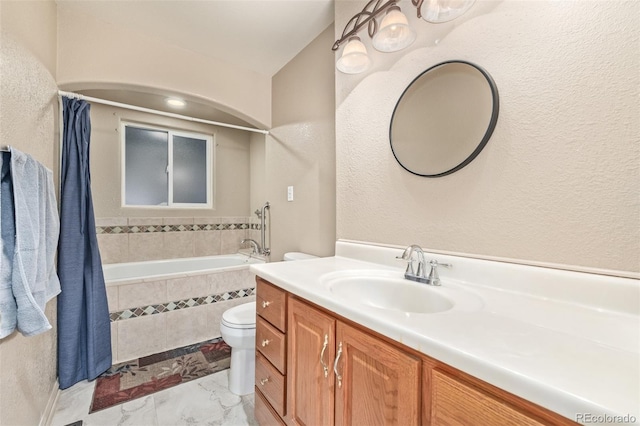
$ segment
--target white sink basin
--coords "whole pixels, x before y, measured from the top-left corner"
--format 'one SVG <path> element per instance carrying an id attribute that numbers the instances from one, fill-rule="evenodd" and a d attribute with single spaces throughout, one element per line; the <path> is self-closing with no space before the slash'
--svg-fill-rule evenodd
<path id="1" fill-rule="evenodd" d="M 433 313 L 445 311 L 451 309 L 454 305 L 452 301 L 423 284 L 415 284 L 405 280 L 380 277 L 346 277 L 341 279 L 336 279 L 330 286 L 330 291 L 337 296 L 363 304 L 378 308 L 414 313 Z"/>
<path id="2" fill-rule="evenodd" d="M 480 299 L 459 289 L 453 289 L 446 282 L 441 286 L 432 286 L 405 279 L 402 274 L 388 271 L 346 271 L 327 275 L 320 280 L 331 294 L 343 300 L 362 305 L 375 308 L 406 313 L 423 314 L 431 314 L 448 311 L 452 309 L 475 310 L 482 306 Z"/>

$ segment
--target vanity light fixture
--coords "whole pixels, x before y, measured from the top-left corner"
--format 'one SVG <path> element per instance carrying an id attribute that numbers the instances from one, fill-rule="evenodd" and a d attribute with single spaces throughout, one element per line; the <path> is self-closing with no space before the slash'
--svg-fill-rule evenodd
<path id="1" fill-rule="evenodd" d="M 167 98 L 166 101 L 167 104 L 172 107 L 177 108 L 181 108 L 185 106 L 186 106 L 186 102 L 184 100 L 177 98 Z"/>
<path id="2" fill-rule="evenodd" d="M 370 0 L 365 6 L 362 11 L 352 17 L 347 23 L 340 38 L 332 46 L 333 51 L 338 50 L 341 45 L 346 42 L 343 52 L 336 64 L 337 70 L 349 74 L 356 74 L 365 71 L 371 63 L 366 47 L 357 35 L 360 30 L 366 26 L 374 48 L 382 52 L 393 52 L 401 50 L 411 45 L 416 39 L 416 31 L 409 26 L 407 18 L 402 12 L 397 4 L 399 0 L 389 0 L 383 3 L 383 0 Z M 432 23 L 446 22 L 454 19 L 466 12 L 476 0 L 410 0 L 416 8 L 418 17 Z M 379 25 L 377 19 L 386 12 Z"/>
<path id="3" fill-rule="evenodd" d="M 348 74 L 357 74 L 366 70 L 369 66 L 370 62 L 365 45 L 363 44 L 358 36 L 351 36 L 336 64 L 337 69 L 342 72 Z"/>

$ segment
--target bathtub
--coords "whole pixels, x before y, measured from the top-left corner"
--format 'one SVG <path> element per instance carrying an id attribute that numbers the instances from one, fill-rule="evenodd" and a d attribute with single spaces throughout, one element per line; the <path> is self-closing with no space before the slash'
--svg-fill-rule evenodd
<path id="1" fill-rule="evenodd" d="M 113 363 L 122 362 L 220 337 L 220 319 L 224 311 L 238 304 L 255 301 L 255 278 L 249 271 L 249 265 L 264 261 L 242 254 L 187 258 L 103 265 L 111 325 Z"/>
<path id="2" fill-rule="evenodd" d="M 104 276 L 107 286 L 127 281 L 144 280 L 153 280 L 159 277 L 170 277 L 182 275 L 195 275 L 214 270 L 229 270 L 246 268 L 249 264 L 256 263 L 263 263 L 262 260 L 242 254 L 236 254 L 232 255 L 225 255 L 201 257 L 172 259 L 126 263 L 110 264 L 103 265 Z"/>

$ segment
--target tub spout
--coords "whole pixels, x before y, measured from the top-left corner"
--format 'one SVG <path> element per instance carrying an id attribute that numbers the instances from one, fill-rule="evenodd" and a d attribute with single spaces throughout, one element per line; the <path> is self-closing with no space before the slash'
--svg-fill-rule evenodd
<path id="1" fill-rule="evenodd" d="M 260 246 L 255 240 L 251 239 L 242 239 L 241 244 L 249 243 L 249 244 L 252 249 L 252 254 L 260 255 L 262 252 Z"/>

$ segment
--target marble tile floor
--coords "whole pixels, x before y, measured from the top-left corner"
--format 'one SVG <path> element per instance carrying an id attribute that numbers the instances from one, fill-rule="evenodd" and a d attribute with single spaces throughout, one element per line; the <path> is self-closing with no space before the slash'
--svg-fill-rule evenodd
<path id="1" fill-rule="evenodd" d="M 60 393 L 52 420 L 51 426 L 65 426 L 81 420 L 83 426 L 175 426 L 179 425 L 200 426 L 218 425 L 223 426 L 258 426 L 254 416 L 254 394 L 239 397 L 228 390 L 228 370 L 224 370 L 156 393 L 90 414 L 88 414 L 96 381 L 91 382 L 83 381 Z"/>

